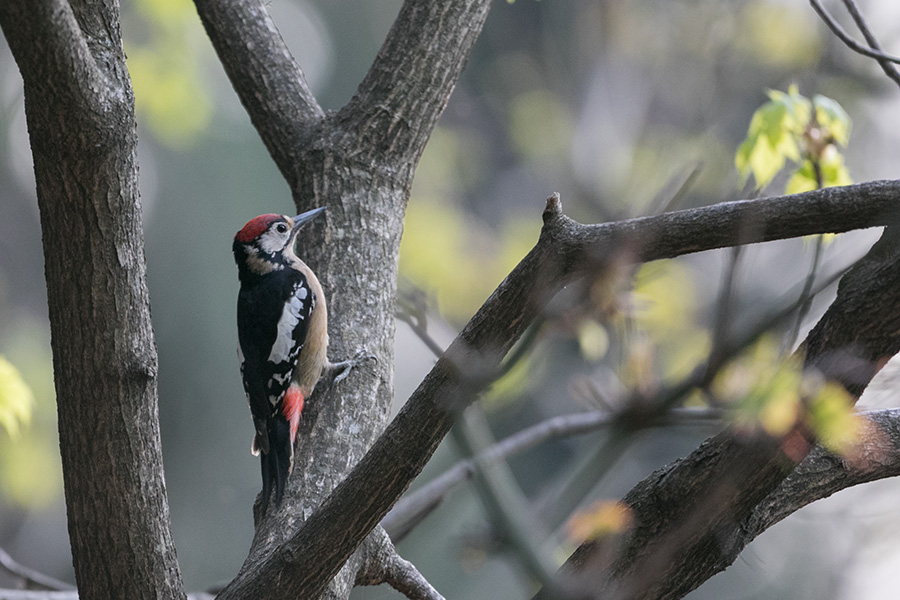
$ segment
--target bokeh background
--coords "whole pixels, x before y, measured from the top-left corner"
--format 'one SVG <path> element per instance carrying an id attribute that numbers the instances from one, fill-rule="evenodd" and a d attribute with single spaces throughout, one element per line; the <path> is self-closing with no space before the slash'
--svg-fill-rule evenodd
<path id="1" fill-rule="evenodd" d="M 402 289 L 422 291 L 431 311 L 430 332 L 444 345 L 536 240 L 545 197 L 556 190 L 567 214 L 582 222 L 597 222 L 737 199 L 741 190 L 733 159 L 753 113 L 766 99 L 766 91 L 796 84 L 804 95 L 823 94 L 839 101 L 854 121 L 846 159 L 854 181 L 896 177 L 900 135 L 896 114 L 900 92 L 874 64 L 841 46 L 802 0 L 521 0 L 495 3 L 485 29 L 416 173 L 401 253 Z M 129 0 L 123 4 L 123 27 L 140 123 L 140 168 L 152 313 L 159 354 L 160 413 L 167 483 L 176 545 L 188 589 L 202 590 L 233 577 L 248 550 L 252 531 L 251 504 L 259 488 L 258 464 L 248 451 L 251 430 L 237 368 L 234 307 L 238 284 L 229 246 L 234 232 L 256 213 L 293 211 L 288 190 L 240 107 L 188 0 Z M 0 546 L 17 560 L 62 580 L 73 581 L 58 451 L 40 232 L 18 71 L 4 42 L 0 44 L 0 355 L 21 377 L 18 416 L 0 415 L 14 426 L 0 429 Z M 583 410 L 593 401 L 582 392 L 585 377 L 625 383 L 645 366 L 654 382 L 684 374 L 709 348 L 709 330 L 728 250 L 647 266 L 627 292 L 632 318 L 627 349 L 621 331 L 592 317 L 548 327 L 524 366 L 490 393 L 483 404 L 498 439 L 551 416 Z M 895 598 L 893 577 L 900 560 L 900 517 L 896 510 L 897 483 L 888 481 L 848 491 L 801 511 L 754 542 L 730 569 L 692 594 L 690 598 Z M 323 106 L 338 110 L 353 94 L 399 9 L 400 0 L 272 0 L 267 5 Z M 398 546 L 447 598 L 526 598 L 532 586 L 509 554 L 492 551 L 479 497 L 465 485 Z M 746 249 L 738 269 L 736 315 L 760 314 L 798 288 L 810 266 L 810 244 L 795 240 Z M 616 499 L 651 470 L 689 452 L 716 427 L 693 425 L 648 431 L 638 436 L 591 496 Z M 528 497 L 543 498 L 604 434 L 597 433 L 541 446 L 510 461 L 513 471 Z M 398 321 L 395 406 L 400 406 L 434 361 L 424 344 Z M 900 52 L 900 5 L 893 0 L 860 1 L 886 49 Z M 878 232 L 841 235 L 826 247 L 822 270 L 830 273 L 863 254 Z M 445 442 L 420 480 L 425 482 L 458 460 L 453 442 Z M 890 369 L 866 396 L 868 405 L 895 405 Z M 803 328 L 815 322 L 830 300 L 827 292 L 815 301 Z M 399 598 L 386 587 L 353 592 L 360 598 Z M 785 181 L 776 179 L 765 193 L 781 193 Z"/>

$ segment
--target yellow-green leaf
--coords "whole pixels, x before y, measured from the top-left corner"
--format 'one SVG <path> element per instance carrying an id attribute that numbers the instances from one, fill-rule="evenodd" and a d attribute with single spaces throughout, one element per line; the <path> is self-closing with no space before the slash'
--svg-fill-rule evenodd
<path id="1" fill-rule="evenodd" d="M 844 157 L 834 146 L 830 146 L 824 153 L 823 158 L 820 165 L 824 187 L 851 185 L 852 181 L 850 177 L 849 172 L 844 162 Z"/>
<path id="2" fill-rule="evenodd" d="M 738 149 L 735 159 L 735 164 L 741 177 L 744 182 L 751 173 L 754 178 L 758 189 L 765 188 L 783 167 L 788 159 L 799 163 L 801 157 L 800 140 L 809 122 L 812 108 L 811 101 L 799 94 L 796 86 L 792 86 L 787 93 L 775 90 L 769 90 L 768 95 L 770 99 L 758 109 L 751 118 L 747 136 Z"/>
<path id="3" fill-rule="evenodd" d="M 0 425 L 13 439 L 17 438 L 20 431 L 20 426 L 29 424 L 34 401 L 33 393 L 16 368 L 2 356 L 0 356 Z"/>
<path id="4" fill-rule="evenodd" d="M 795 194 L 814 190 L 818 188 L 813 165 L 809 159 L 803 161 L 800 168 L 795 171 L 789 179 L 785 191 L 786 194 Z"/>
<path id="5" fill-rule="evenodd" d="M 826 130 L 837 142 L 843 146 L 848 144 L 852 122 L 849 116 L 843 108 L 837 101 L 822 95 L 816 95 L 813 99 L 813 104 L 816 110 L 816 119 L 819 125 Z"/>

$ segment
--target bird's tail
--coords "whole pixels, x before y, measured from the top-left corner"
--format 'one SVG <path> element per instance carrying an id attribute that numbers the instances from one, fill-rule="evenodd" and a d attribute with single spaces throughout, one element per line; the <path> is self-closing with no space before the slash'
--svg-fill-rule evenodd
<path id="1" fill-rule="evenodd" d="M 261 466 L 263 485 L 261 498 L 262 514 L 265 515 L 270 497 L 274 490 L 274 497 L 275 507 L 279 506 L 282 499 L 286 483 L 291 470 L 292 454 L 292 444 L 289 422 L 280 415 L 268 420 L 267 426 L 268 452 L 260 452 Z"/>

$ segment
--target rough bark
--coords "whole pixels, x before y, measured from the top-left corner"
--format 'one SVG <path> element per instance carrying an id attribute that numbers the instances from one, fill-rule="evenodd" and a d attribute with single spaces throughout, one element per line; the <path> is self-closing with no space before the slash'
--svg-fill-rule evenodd
<path id="1" fill-rule="evenodd" d="M 184 594 L 170 531 L 157 416 L 157 357 L 150 321 L 136 159 L 136 131 L 132 94 L 120 38 L 117 2 L 7 1 L 0 4 L 0 23 L 24 79 L 26 115 L 32 148 L 42 229 L 60 439 L 69 530 L 80 598 L 183 598 Z"/>
<path id="2" fill-rule="evenodd" d="M 305 409 L 292 476 L 282 508 L 259 523 L 249 556 L 235 581 L 222 592 L 222 598 L 253 596 L 264 589 L 266 597 L 316 597 L 349 557 L 351 562 L 329 586 L 325 597 L 346 597 L 363 563 L 362 554 L 375 555 L 385 547 L 381 536 L 370 537 L 361 551 L 350 557 L 363 538 L 357 538 L 351 551 L 339 556 L 330 550 L 320 556 L 336 558 L 313 569 L 315 584 L 300 583 L 303 570 L 293 567 L 289 552 L 275 552 L 317 508 L 376 439 L 386 423 L 393 395 L 394 313 L 400 238 L 415 165 L 466 61 L 491 5 L 488 0 L 465 0 L 445 3 L 417 0 L 405 2 L 376 59 L 353 99 L 338 113 L 323 115 L 260 1 L 244 0 L 227 4 L 196 0 L 196 6 L 234 87 L 290 187 L 298 210 L 327 205 L 328 211 L 298 241 L 298 251 L 321 279 L 329 305 L 332 360 L 349 358 L 364 351 L 377 357 L 335 387 L 320 386 Z M 316 551 L 305 549 L 295 557 L 319 556 Z M 270 571 L 260 572 L 264 565 L 277 565 L 277 577 Z"/>
<path id="3" fill-rule="evenodd" d="M 863 415 L 873 427 L 848 456 L 838 456 L 819 445 L 814 448 L 780 485 L 753 509 L 740 528 L 741 542 L 744 546 L 770 527 L 807 505 L 850 487 L 890 477 L 900 476 L 900 408 L 868 412 Z"/>

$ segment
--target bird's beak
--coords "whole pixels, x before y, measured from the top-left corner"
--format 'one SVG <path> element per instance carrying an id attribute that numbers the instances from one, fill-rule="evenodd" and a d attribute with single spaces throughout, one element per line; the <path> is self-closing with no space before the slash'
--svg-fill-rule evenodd
<path id="1" fill-rule="evenodd" d="M 294 225 L 292 232 L 295 234 L 306 224 L 312 220 L 325 210 L 327 207 L 320 207 L 303 213 L 292 218 Z"/>

